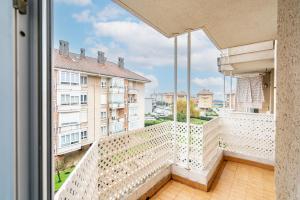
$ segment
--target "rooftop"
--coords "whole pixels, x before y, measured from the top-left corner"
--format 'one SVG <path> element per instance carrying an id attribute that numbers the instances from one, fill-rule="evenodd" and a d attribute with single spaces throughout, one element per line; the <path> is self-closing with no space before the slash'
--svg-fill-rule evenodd
<path id="1" fill-rule="evenodd" d="M 105 62 L 105 64 L 101 64 L 97 62 L 97 58 L 90 57 L 86 56 L 84 58 L 80 58 L 80 54 L 73 53 L 69 52 L 69 56 L 65 56 L 60 54 L 58 49 L 54 49 L 53 54 L 53 67 L 56 68 L 79 71 L 93 74 L 94 75 L 100 75 L 112 77 L 118 77 L 136 81 L 143 82 L 151 82 L 150 80 L 142 76 L 123 67 L 119 67 L 118 64 L 108 61 Z"/>

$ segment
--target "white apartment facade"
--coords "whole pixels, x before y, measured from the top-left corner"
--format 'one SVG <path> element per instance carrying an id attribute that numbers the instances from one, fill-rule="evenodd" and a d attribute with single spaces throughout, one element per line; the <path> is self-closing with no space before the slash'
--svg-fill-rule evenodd
<path id="1" fill-rule="evenodd" d="M 62 155 L 82 149 L 83 147 L 91 144 L 100 137 L 104 137 L 108 135 L 144 127 L 144 86 L 149 80 L 124 68 L 124 61 L 121 57 L 118 64 L 106 61 L 103 52 L 98 52 L 98 58 L 85 57 L 85 49 L 81 49 L 81 54 L 76 54 L 68 52 L 68 43 L 64 41 L 60 41 L 60 49 L 54 51 L 54 55 L 52 75 L 53 77 L 52 89 L 53 109 L 52 113 L 53 123 L 53 133 L 54 155 Z"/>

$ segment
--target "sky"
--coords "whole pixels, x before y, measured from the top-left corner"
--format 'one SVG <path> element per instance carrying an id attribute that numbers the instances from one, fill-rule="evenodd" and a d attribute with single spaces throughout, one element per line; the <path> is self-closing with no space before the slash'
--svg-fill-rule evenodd
<path id="1" fill-rule="evenodd" d="M 54 47 L 58 48 L 59 40 L 65 40 L 69 42 L 70 50 L 75 53 L 79 53 L 80 48 L 85 48 L 87 56 L 96 57 L 98 50 L 104 51 L 109 61 L 117 62 L 118 57 L 124 57 L 125 61 L 125 67 L 151 80 L 151 83 L 146 84 L 145 93 L 147 96 L 153 92 L 169 92 L 173 91 L 174 85 L 173 77 L 174 49 L 173 50 L 174 41 L 173 37 L 169 39 L 162 35 L 128 12 L 109 0 L 54 0 Z M 193 96 L 202 89 L 209 89 L 214 92 L 214 99 L 223 100 L 223 75 L 218 72 L 217 61 L 220 52 L 209 39 L 202 30 L 192 32 L 191 79 L 191 92 Z M 187 91 L 187 33 L 178 37 L 178 91 Z M 229 93 L 229 77 L 226 80 L 226 89 Z"/>

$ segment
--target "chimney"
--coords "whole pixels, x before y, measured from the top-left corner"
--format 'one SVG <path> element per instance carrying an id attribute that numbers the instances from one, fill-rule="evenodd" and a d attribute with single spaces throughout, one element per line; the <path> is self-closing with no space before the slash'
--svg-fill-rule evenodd
<path id="1" fill-rule="evenodd" d="M 59 54 L 62 55 L 64 51 L 64 41 L 63 40 L 59 40 Z"/>
<path id="2" fill-rule="evenodd" d="M 80 48 L 80 59 L 86 58 L 85 57 L 85 48 Z"/>
<path id="3" fill-rule="evenodd" d="M 104 52 L 100 51 L 98 51 L 98 53 L 97 62 L 101 64 L 105 64 L 107 58 L 104 56 Z"/>
<path id="4" fill-rule="evenodd" d="M 67 41 L 61 40 L 59 42 L 59 53 L 60 55 L 69 56 L 69 43 Z"/>
<path id="5" fill-rule="evenodd" d="M 118 59 L 118 65 L 120 68 L 124 68 L 124 58 L 120 57 Z"/>
<path id="6" fill-rule="evenodd" d="M 64 48 L 64 56 L 67 56 L 65 57 L 69 56 L 69 42 L 65 41 Z"/>

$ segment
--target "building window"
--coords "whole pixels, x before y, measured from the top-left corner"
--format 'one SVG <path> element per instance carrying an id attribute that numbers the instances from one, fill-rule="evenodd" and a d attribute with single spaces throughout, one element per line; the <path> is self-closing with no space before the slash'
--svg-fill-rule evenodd
<path id="1" fill-rule="evenodd" d="M 61 71 L 61 84 L 65 84 L 70 85 L 68 84 L 75 85 L 79 85 L 79 73 L 73 73 L 65 71 Z"/>
<path id="2" fill-rule="evenodd" d="M 101 112 L 101 119 L 106 119 L 107 117 L 107 112 Z"/>
<path id="3" fill-rule="evenodd" d="M 79 103 L 79 96 L 72 96 L 69 94 L 61 94 L 61 105 L 78 105 Z"/>
<path id="4" fill-rule="evenodd" d="M 101 126 L 101 133 L 102 135 L 107 134 L 107 126 Z"/>
<path id="5" fill-rule="evenodd" d="M 87 131 L 85 130 L 86 131 L 81 131 L 81 139 L 87 139 Z"/>
<path id="6" fill-rule="evenodd" d="M 87 104 L 87 94 L 82 94 L 81 97 L 81 104 Z"/>
<path id="7" fill-rule="evenodd" d="M 87 85 L 87 76 L 80 76 L 80 84 L 83 85 Z"/>
<path id="8" fill-rule="evenodd" d="M 61 112 L 63 113 L 59 113 L 59 126 L 65 126 L 78 125 L 80 122 L 80 112 Z"/>
<path id="9" fill-rule="evenodd" d="M 77 73 L 71 73 L 71 84 L 74 85 L 79 85 L 79 74 Z"/>
<path id="10" fill-rule="evenodd" d="M 107 86 L 107 81 L 105 80 L 101 80 L 101 88 L 106 88 Z"/>
<path id="11" fill-rule="evenodd" d="M 76 133 L 65 134 L 61 136 L 61 147 L 69 146 L 70 145 L 79 143 L 79 132 L 74 132 Z"/>
<path id="12" fill-rule="evenodd" d="M 79 143 L 79 134 L 77 131 L 76 133 L 72 133 L 71 136 L 71 144 L 75 144 Z"/>
<path id="13" fill-rule="evenodd" d="M 70 84 L 70 73 L 68 72 L 62 71 L 61 74 L 61 84 Z"/>
<path id="14" fill-rule="evenodd" d="M 78 105 L 79 103 L 79 96 L 71 96 L 71 105 Z"/>
<path id="15" fill-rule="evenodd" d="M 61 97 L 61 105 L 69 105 L 70 99 L 70 95 L 68 94 L 62 94 Z"/>

